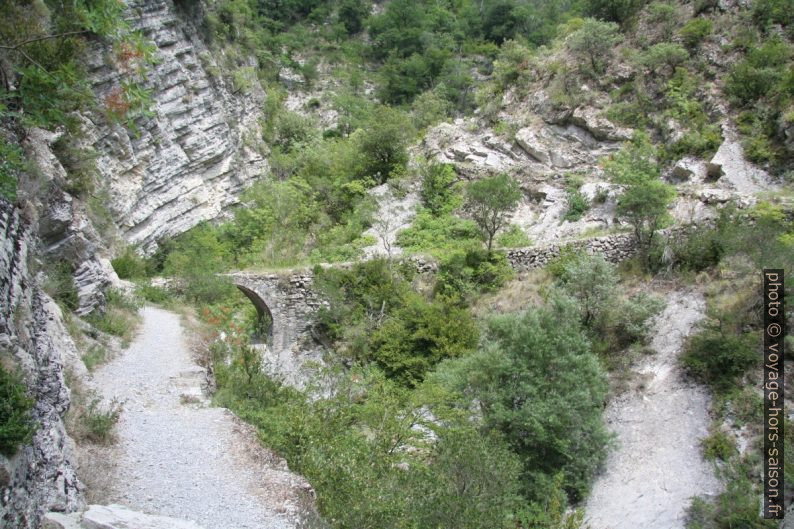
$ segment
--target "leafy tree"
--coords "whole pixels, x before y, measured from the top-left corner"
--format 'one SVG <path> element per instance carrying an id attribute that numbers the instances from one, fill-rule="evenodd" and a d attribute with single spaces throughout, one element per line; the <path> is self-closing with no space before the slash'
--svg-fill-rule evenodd
<path id="1" fill-rule="evenodd" d="M 567 40 L 568 47 L 574 55 L 587 61 L 592 74 L 602 74 L 613 52 L 615 45 L 622 41 L 618 25 L 612 22 L 605 22 L 589 18 L 584 21 L 581 27 L 570 35 Z"/>
<path id="2" fill-rule="evenodd" d="M 422 381 L 426 372 L 443 359 L 458 357 L 476 346 L 479 335 L 476 325 L 467 310 L 453 305 L 441 299 L 428 303 L 419 294 L 409 294 L 405 300 L 403 306 L 391 314 L 375 332 L 372 337 L 371 356 L 390 378 L 409 386 L 415 385 Z"/>
<path id="3" fill-rule="evenodd" d="M 588 341 L 578 323 L 579 317 L 574 303 L 564 298 L 556 298 L 549 307 L 528 310 L 524 313 L 497 317 L 489 321 L 486 345 L 474 354 L 443 364 L 433 379 L 445 387 L 459 391 L 467 404 L 476 403 L 487 427 L 503 432 L 509 444 L 521 459 L 523 467 L 524 490 L 529 499 L 541 500 L 559 471 L 564 474 L 564 488 L 574 501 L 583 497 L 605 456 L 609 437 L 602 422 L 601 413 L 607 388 L 605 374 L 597 358 L 590 350 Z"/>
<path id="4" fill-rule="evenodd" d="M 640 10 L 646 2 L 646 0 L 586 0 L 585 5 L 585 9 L 589 15 L 609 21 L 617 22 L 622 25 L 631 20 Z"/>
<path id="5" fill-rule="evenodd" d="M 444 213 L 450 213 L 453 208 L 457 205 L 455 199 L 457 195 L 455 185 L 458 181 L 458 177 L 452 164 L 440 164 L 431 162 L 421 167 L 422 179 L 420 194 L 423 206 L 429 210 L 434 216 L 438 216 Z"/>
<path id="6" fill-rule="evenodd" d="M 641 63 L 652 71 L 657 72 L 666 67 L 670 74 L 674 73 L 677 67 L 685 62 L 689 57 L 689 53 L 679 44 L 664 42 L 652 46 L 641 55 Z"/>
<path id="7" fill-rule="evenodd" d="M 344 26 L 347 33 L 351 35 L 359 33 L 363 28 L 363 23 L 370 12 L 370 3 L 365 0 L 343 0 L 339 8 L 338 15 L 339 20 Z"/>
<path id="8" fill-rule="evenodd" d="M 420 515 L 417 527 L 450 528 L 501 528 L 514 527 L 513 515 L 523 503 L 520 494 L 520 461 L 497 432 L 479 433 L 467 419 L 459 419 L 452 427 L 437 429 L 438 440 L 434 443 L 430 457 L 430 478 L 420 492 L 416 509 Z"/>
<path id="9" fill-rule="evenodd" d="M 605 313 L 616 296 L 616 290 L 618 279 L 615 268 L 600 255 L 593 256 L 581 255 L 564 265 L 559 281 L 566 293 L 577 300 L 582 322 L 585 327 L 593 326 Z"/>
<path id="10" fill-rule="evenodd" d="M 648 257 L 653 236 L 668 218 L 667 209 L 675 196 L 675 189 L 660 180 L 660 168 L 653 158 L 654 150 L 647 137 L 642 134 L 636 134 L 633 140 L 627 144 L 605 164 L 605 173 L 616 183 L 625 187 L 618 200 L 617 213 L 633 226 L 639 248 Z"/>
<path id="11" fill-rule="evenodd" d="M 786 67 L 794 53 L 790 45 L 778 37 L 767 40 L 760 46 L 748 51 L 746 58 L 733 66 L 726 81 L 725 91 L 744 105 L 754 104 L 759 99 L 775 92 L 787 92 L 790 98 L 794 93 L 794 88 L 789 80 L 786 86 Z"/>
<path id="12" fill-rule="evenodd" d="M 711 34 L 713 26 L 711 20 L 703 17 L 698 17 L 690 20 L 678 31 L 685 45 L 690 48 L 696 48 L 705 38 Z"/>
<path id="13" fill-rule="evenodd" d="M 412 137 L 412 131 L 408 117 L 403 112 L 383 106 L 375 108 L 372 117 L 363 128 L 355 132 L 351 139 L 358 148 L 362 158 L 361 176 L 371 178 L 380 183 L 385 183 L 393 173 L 403 168 L 408 160 L 407 147 Z"/>
<path id="14" fill-rule="evenodd" d="M 492 252 L 492 243 L 497 232 L 509 223 L 510 214 L 517 206 L 521 197 L 521 192 L 518 182 L 505 173 L 471 182 L 467 188 L 466 207 L 471 217 L 480 229 L 487 246 L 488 252 Z"/>

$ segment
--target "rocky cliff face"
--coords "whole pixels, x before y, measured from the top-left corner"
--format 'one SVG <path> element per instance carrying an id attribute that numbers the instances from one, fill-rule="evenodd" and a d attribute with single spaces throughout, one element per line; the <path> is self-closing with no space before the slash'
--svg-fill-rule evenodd
<path id="1" fill-rule="evenodd" d="M 155 63 L 149 70 L 145 84 L 152 97 L 151 115 L 137 119 L 133 128 L 110 122 L 99 112 L 81 114 L 83 134 L 77 147 L 91 147 L 97 152 L 98 194 L 111 216 L 108 227 L 101 230 L 85 201 L 68 192 L 69 176 L 53 145 L 62 133 L 31 129 L 18 134 L 0 130 L 10 142 L 20 144 L 35 170 L 20 178 L 17 204 L 0 201 L 0 359 L 10 367 L 19 367 L 36 405 L 32 416 L 38 427 L 32 442 L 10 459 L 0 456 L 0 526 L 19 528 L 36 528 L 47 511 L 69 512 L 82 508 L 81 486 L 75 473 L 72 442 L 64 429 L 63 416 L 70 406 L 70 393 L 64 381 L 65 365 L 81 363 L 75 345 L 65 327 L 59 306 L 40 288 L 41 278 L 31 267 L 47 270 L 55 263 L 68 263 L 78 293 L 78 314 L 87 314 L 104 303 L 104 289 L 118 281 L 108 259 L 115 234 L 151 253 L 160 238 L 175 236 L 202 221 L 217 217 L 227 205 L 235 202 L 240 192 L 268 169 L 261 138 L 260 118 L 264 93 L 256 79 L 250 79 L 244 94 L 221 76 L 217 62 L 199 36 L 198 24 L 169 0 L 129 1 L 128 21 L 156 46 Z M 86 59 L 99 105 L 119 87 L 125 73 L 113 50 L 96 42 Z"/>
<path id="2" fill-rule="evenodd" d="M 73 360 L 78 361 L 74 344 L 63 326 L 60 309 L 39 287 L 29 264 L 37 238 L 35 224 L 24 218 L 23 211 L 0 199 L 0 306 L 0 350 L 5 363 L 11 359 L 20 368 L 31 395 L 37 401 L 32 416 L 38 427 L 32 442 L 10 459 L 0 456 L 0 526 L 18 528 L 37 527 L 40 518 L 47 510 L 68 511 L 79 507 L 81 502 L 78 482 L 72 462 L 72 446 L 61 419 L 70 404 L 70 395 L 64 381 L 64 363 Z"/>
<path id="3" fill-rule="evenodd" d="M 97 165 L 102 181 L 107 183 L 109 194 L 108 206 L 124 238 L 147 252 L 154 251 L 158 239 L 178 235 L 201 221 L 217 217 L 227 205 L 235 202 L 240 191 L 266 170 L 265 149 L 261 141 L 261 109 L 265 94 L 255 78 L 248 79 L 245 89 L 235 89 L 229 81 L 221 76 L 217 62 L 199 36 L 199 28 L 189 15 L 176 8 L 171 0 L 139 0 L 129 5 L 129 23 L 157 47 L 155 55 L 156 64 L 149 68 L 144 86 L 151 92 L 153 117 L 138 118 L 135 132 L 119 124 L 109 124 L 96 116 L 84 116 L 85 141 L 93 146 L 99 154 Z M 99 102 L 120 86 L 124 71 L 111 50 L 97 45 L 88 58 L 88 66 Z"/>

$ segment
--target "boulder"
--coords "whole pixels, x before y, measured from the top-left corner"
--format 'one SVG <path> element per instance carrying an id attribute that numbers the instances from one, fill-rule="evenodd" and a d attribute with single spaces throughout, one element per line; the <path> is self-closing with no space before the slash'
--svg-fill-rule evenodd
<path id="1" fill-rule="evenodd" d="M 529 127 L 520 129 L 517 133 L 515 137 L 518 144 L 526 153 L 539 162 L 546 164 L 550 163 L 550 159 L 548 151 L 546 147 L 535 130 Z"/>
<path id="2" fill-rule="evenodd" d="M 633 132 L 631 129 L 619 127 L 607 119 L 599 115 L 600 110 L 590 107 L 580 107 L 574 110 L 570 118 L 570 122 L 588 131 L 597 139 L 603 141 L 623 141 L 631 139 Z"/>
<path id="3" fill-rule="evenodd" d="M 99 505 L 91 505 L 87 511 L 82 514 L 81 529 L 203 529 L 194 522 L 170 517 L 149 515 L 134 511 L 120 505 L 103 506 Z"/>

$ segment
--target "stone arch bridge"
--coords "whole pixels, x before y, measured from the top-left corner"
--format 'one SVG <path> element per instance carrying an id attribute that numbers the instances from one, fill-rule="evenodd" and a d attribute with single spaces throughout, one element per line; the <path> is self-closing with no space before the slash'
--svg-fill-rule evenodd
<path id="1" fill-rule="evenodd" d="M 265 359 L 273 370 L 283 376 L 287 382 L 299 382 L 301 378 L 298 373 L 307 360 L 322 361 L 323 347 L 314 331 L 317 310 L 326 303 L 314 287 L 314 275 L 310 268 L 273 273 L 244 271 L 227 274 L 238 289 L 252 302 L 260 316 L 270 320 L 266 346 L 261 344 L 267 351 Z M 516 271 L 524 271 L 543 266 L 558 255 L 564 247 L 602 254 L 608 261 L 619 262 L 633 255 L 637 251 L 633 235 L 624 233 L 614 235 L 528 248 L 511 249 L 507 253 L 507 259 Z M 436 264 L 422 259 L 412 258 L 419 272 L 435 271 Z M 352 263 L 341 263 L 332 266 L 339 267 L 350 267 Z"/>

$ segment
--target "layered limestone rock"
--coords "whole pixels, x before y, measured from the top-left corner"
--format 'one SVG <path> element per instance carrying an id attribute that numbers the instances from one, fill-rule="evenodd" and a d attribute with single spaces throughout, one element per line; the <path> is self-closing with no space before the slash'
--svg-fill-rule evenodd
<path id="1" fill-rule="evenodd" d="M 129 2 L 128 21 L 158 48 L 155 54 L 156 64 L 150 67 L 144 85 L 152 96 L 151 117 L 137 118 L 134 131 L 120 124 L 108 124 L 103 117 L 94 115 L 84 116 L 85 142 L 92 145 L 99 154 L 97 167 L 109 191 L 108 205 L 124 238 L 149 253 L 154 250 L 158 239 L 173 237 L 202 221 L 219 216 L 225 207 L 236 202 L 242 189 L 264 173 L 267 167 L 261 136 L 261 109 L 265 95 L 254 75 L 250 80 L 250 88 L 235 90 L 230 81 L 217 73 L 221 70 L 200 35 L 195 21 L 175 7 L 171 0 L 141 0 Z M 87 65 L 99 102 L 104 101 L 119 87 L 126 74 L 112 50 L 98 44 L 89 56 Z"/>
<path id="2" fill-rule="evenodd" d="M 119 280 L 110 263 L 106 244 L 95 227 L 85 203 L 66 192 L 68 177 L 65 169 L 53 152 L 53 144 L 61 135 L 38 129 L 30 129 L 22 145 L 28 157 L 36 166 L 36 179 L 27 174 L 21 181 L 21 195 L 37 213 L 37 236 L 40 243 L 40 252 L 44 258 L 54 263 L 63 263 L 69 267 L 77 289 L 78 305 L 76 312 L 81 316 L 103 307 L 105 300 L 104 292 L 110 286 L 119 285 Z"/>
<path id="3" fill-rule="evenodd" d="M 150 515 L 134 511 L 120 505 L 92 505 L 83 513 L 75 513 L 68 515 L 57 513 L 47 513 L 41 529 L 203 529 L 194 522 L 170 517 Z"/>
<path id="4" fill-rule="evenodd" d="M 0 361 L 19 368 L 30 394 L 37 402 L 31 416 L 37 427 L 31 443 L 23 447 L 10 459 L 0 455 L 0 518 L 2 527 L 37 528 L 42 515 L 48 511 L 73 511 L 81 506 L 79 485 L 73 464 L 73 447 L 65 430 L 62 418 L 70 403 L 70 394 L 64 382 L 64 364 L 77 359 L 76 349 L 63 324 L 60 309 L 39 287 L 27 263 L 36 243 L 35 225 L 19 209 L 0 199 L 0 335 Z"/>

